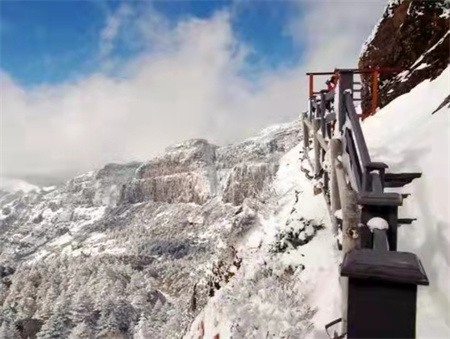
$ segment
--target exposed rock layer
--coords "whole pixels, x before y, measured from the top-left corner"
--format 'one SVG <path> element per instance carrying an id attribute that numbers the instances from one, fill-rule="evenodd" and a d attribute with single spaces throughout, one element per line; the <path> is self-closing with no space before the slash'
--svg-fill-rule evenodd
<path id="1" fill-rule="evenodd" d="M 378 107 L 383 107 L 397 97 L 409 91 L 425 79 L 433 79 L 440 75 L 450 62 L 450 27 L 449 12 L 450 4 L 447 0 L 425 1 L 397 0 L 390 1 L 381 19 L 372 36 L 364 46 L 359 61 L 359 68 L 365 69 L 370 67 L 391 68 L 398 68 L 406 71 L 399 74 L 386 73 L 380 75 L 380 86 L 378 100 Z M 364 112 L 370 111 L 371 103 L 371 77 L 368 75 L 363 77 L 362 107 Z"/>

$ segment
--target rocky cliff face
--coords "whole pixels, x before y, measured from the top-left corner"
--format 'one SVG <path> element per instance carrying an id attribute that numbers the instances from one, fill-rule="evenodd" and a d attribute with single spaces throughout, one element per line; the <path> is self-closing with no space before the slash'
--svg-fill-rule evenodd
<path id="1" fill-rule="evenodd" d="M 382 18 L 373 31 L 372 35 L 364 45 L 360 56 L 359 67 L 364 69 L 372 67 L 386 68 L 387 67 L 404 69 L 400 74 L 380 74 L 380 86 L 378 107 L 383 107 L 400 95 L 408 92 L 425 79 L 434 79 L 442 73 L 449 63 L 450 59 L 450 4 L 447 0 L 425 1 L 399 0 L 391 0 L 388 4 Z M 370 110 L 371 94 L 371 81 L 370 76 L 363 76 L 362 104 L 363 112 Z"/>
<path id="2" fill-rule="evenodd" d="M 226 261 L 235 259 L 228 249 L 240 235 L 258 222 L 256 216 L 266 194 L 270 194 L 271 182 L 277 170 L 279 158 L 298 143 L 299 125 L 295 122 L 266 129 L 258 136 L 238 144 L 219 147 L 200 139 L 191 140 L 168 148 L 162 156 L 144 163 L 110 164 L 99 170 L 80 175 L 60 187 L 22 193 L 0 195 L 0 259 L 2 264 L 15 269 L 15 273 L 7 277 L 8 281 L 0 284 L 0 312 L 16 323 L 22 321 L 43 320 L 43 329 L 52 321 L 48 303 L 57 304 L 64 303 L 73 308 L 82 285 L 87 289 L 82 291 L 97 305 L 89 318 L 98 325 L 112 316 L 104 302 L 116 305 L 114 309 L 131 310 L 129 322 L 136 324 L 144 309 L 148 318 L 162 319 L 171 313 L 170 322 L 160 321 L 151 324 L 155 330 L 151 338 L 178 338 L 207 297 L 206 284 L 211 262 L 220 257 Z M 155 294 L 167 296 L 158 304 L 165 304 L 164 312 L 158 316 L 156 308 Z M 195 306 L 190 306 L 192 289 L 197 284 Z M 124 324 L 115 329 L 124 332 L 129 331 L 134 325 Z M 34 279 L 29 293 L 23 284 L 29 279 Z M 65 299 L 61 301 L 55 291 L 66 290 Z M 110 286 L 111 292 L 108 297 L 102 296 L 105 286 Z M 77 325 L 75 317 L 71 326 Z"/>

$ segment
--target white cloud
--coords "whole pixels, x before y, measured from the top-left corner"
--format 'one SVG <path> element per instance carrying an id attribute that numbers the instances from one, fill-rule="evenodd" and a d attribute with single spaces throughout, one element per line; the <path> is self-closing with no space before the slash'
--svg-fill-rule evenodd
<path id="1" fill-rule="evenodd" d="M 344 68 L 348 67 L 352 68 L 356 67 L 358 57 L 362 45 L 367 38 L 373 27 L 379 20 L 386 5 L 387 0 L 369 0 L 365 1 L 353 0 L 321 0 L 319 1 L 300 1 L 298 5 L 303 7 L 304 16 L 299 20 L 291 21 L 290 26 L 290 32 L 295 39 L 306 46 L 305 64 L 311 69 L 322 70 L 328 68 L 332 69 L 336 67 Z"/>
<path id="2" fill-rule="evenodd" d="M 101 33 L 100 40 L 100 53 L 102 57 L 106 57 L 113 51 L 114 47 L 114 43 L 119 34 L 120 31 L 127 22 L 127 19 L 133 15 L 133 11 L 129 5 L 125 3 L 121 3 L 116 12 L 112 14 L 108 15 L 106 25 L 103 29 Z"/>
<path id="3" fill-rule="evenodd" d="M 309 3 L 305 16 L 288 27 L 295 38 L 305 43 L 305 35 L 311 35 L 306 40 L 306 61 L 294 68 L 266 72 L 255 84 L 240 76 L 245 54 L 252 47 L 243 45 L 233 34 L 228 13 L 221 12 L 208 19 L 187 18 L 171 28 L 161 16 L 153 12 L 134 20 L 135 28 L 145 33 L 145 41 L 152 47 L 125 66 L 120 79 L 101 74 L 94 74 L 74 83 L 41 87 L 29 90 L 23 89 L 4 73 L 0 77 L 1 94 L 2 134 L 1 138 L 2 172 L 19 176 L 27 174 L 70 173 L 85 171 L 112 161 L 147 160 L 171 144 L 188 138 L 205 137 L 216 143 L 231 142 L 250 135 L 266 125 L 295 119 L 306 106 L 306 81 L 304 73 L 311 68 L 318 69 L 333 68 L 340 64 L 355 65 L 357 54 L 362 43 L 381 13 L 382 7 L 378 1 L 378 14 L 359 12 L 365 19 L 356 16 L 357 11 L 366 8 L 360 4 L 344 5 L 353 13 L 348 19 L 346 11 L 328 3 Z M 109 46 L 117 39 L 121 23 L 111 19 L 102 33 L 104 43 Z M 325 11 L 329 22 L 320 24 L 319 20 Z M 344 25 L 340 34 L 339 29 L 338 23 Z M 105 53 L 113 47 L 105 47 Z M 342 45 L 347 47 L 341 52 Z"/>

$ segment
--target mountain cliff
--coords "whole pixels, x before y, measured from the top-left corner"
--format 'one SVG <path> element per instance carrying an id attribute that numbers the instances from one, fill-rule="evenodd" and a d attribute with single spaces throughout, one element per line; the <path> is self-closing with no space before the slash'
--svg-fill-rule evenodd
<path id="1" fill-rule="evenodd" d="M 61 331 L 60 338 L 84 331 L 94 336 L 108 338 L 134 336 L 139 331 L 152 338 L 179 338 L 212 291 L 208 284 L 213 279 L 212 264 L 220 260 L 221 265 L 228 265 L 236 259 L 233 250 L 237 240 L 258 222 L 258 214 L 264 200 L 271 196 L 271 189 L 281 156 L 298 144 L 299 125 L 295 122 L 266 129 L 257 136 L 235 145 L 218 147 L 200 139 L 190 140 L 168 148 L 163 155 L 144 163 L 110 164 L 101 169 L 81 175 L 58 187 L 3 194 L 0 199 L 0 259 L 5 272 L 15 272 L 2 277 L 0 292 L 3 323 L 20 325 L 22 335 L 28 331 L 34 334 L 40 329 L 40 334 Z"/>
<path id="2" fill-rule="evenodd" d="M 421 82 L 427 79 L 433 80 L 440 75 L 450 62 L 450 3 L 445 0 L 428 1 L 396 0 L 390 0 L 381 19 L 362 48 L 358 68 L 365 69 L 373 67 L 402 69 L 401 73 L 386 73 L 380 74 L 380 84 L 378 102 L 378 107 L 382 108 L 398 96 L 408 92 Z M 362 77 L 362 104 L 363 112 L 370 111 L 371 93 L 371 77 L 367 75 Z"/>

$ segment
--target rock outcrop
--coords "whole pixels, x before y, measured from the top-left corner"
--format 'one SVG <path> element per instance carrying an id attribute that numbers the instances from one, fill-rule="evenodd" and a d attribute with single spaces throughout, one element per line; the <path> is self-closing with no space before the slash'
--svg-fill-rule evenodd
<path id="1" fill-rule="evenodd" d="M 440 75 L 450 62 L 450 3 L 445 0 L 426 1 L 398 0 L 392 0 L 388 3 L 382 18 L 374 30 L 371 37 L 365 44 L 361 53 L 359 63 L 359 68 L 366 69 L 371 67 L 390 68 L 397 68 L 405 70 L 399 74 L 380 74 L 379 82 L 378 107 L 383 107 L 397 97 L 409 91 L 425 79 L 433 79 Z M 371 77 L 367 75 L 362 78 L 363 87 L 362 96 L 362 106 L 363 112 L 369 111 L 371 103 Z"/>
<path id="2" fill-rule="evenodd" d="M 149 201 L 173 203 L 193 203 L 202 205 L 214 197 L 222 198 L 224 202 L 239 205 L 247 198 L 256 196 L 273 177 L 277 169 L 277 161 L 281 155 L 294 146 L 298 139 L 298 127 L 289 124 L 265 130 L 258 136 L 238 144 L 221 147 L 213 145 L 202 139 L 194 139 L 168 148 L 163 156 L 142 164 L 137 170 L 134 178 L 122 186 L 121 201 L 125 203 L 135 203 L 145 201 Z"/>

